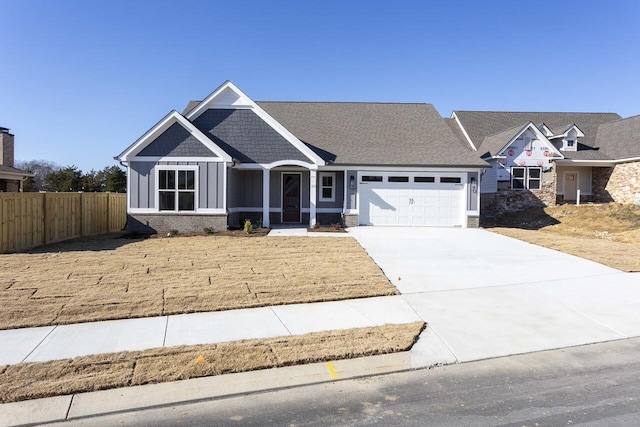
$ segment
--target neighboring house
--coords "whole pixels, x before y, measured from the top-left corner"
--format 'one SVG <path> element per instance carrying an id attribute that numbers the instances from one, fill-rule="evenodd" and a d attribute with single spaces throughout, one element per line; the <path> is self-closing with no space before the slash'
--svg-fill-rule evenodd
<path id="1" fill-rule="evenodd" d="M 23 185 L 24 178 L 35 176 L 33 174 L 21 170 L 14 167 L 14 135 L 9 133 L 9 129 L 0 126 L 0 192 L 17 192 L 22 191 Z"/>
<path id="2" fill-rule="evenodd" d="M 623 119 L 617 114 L 607 113 L 540 113 L 472 111 L 453 111 L 451 119 L 458 127 L 458 133 L 479 156 L 491 165 L 481 176 L 481 198 L 482 214 L 492 214 L 520 210 L 527 207 L 548 206 L 566 202 L 615 202 L 640 205 L 640 116 Z"/>
<path id="3" fill-rule="evenodd" d="M 220 229 L 239 226 L 244 219 L 261 220 L 264 227 L 276 224 L 325 224 L 341 222 L 346 226 L 367 225 L 398 225 L 476 227 L 479 221 L 479 187 L 480 171 L 490 166 L 464 141 L 454 121 L 442 118 L 431 104 L 276 102 L 255 102 L 230 82 L 226 82 L 203 100 L 191 102 L 183 113 L 172 111 L 115 158 L 127 166 L 128 230 L 137 232 L 200 231 L 205 227 Z"/>

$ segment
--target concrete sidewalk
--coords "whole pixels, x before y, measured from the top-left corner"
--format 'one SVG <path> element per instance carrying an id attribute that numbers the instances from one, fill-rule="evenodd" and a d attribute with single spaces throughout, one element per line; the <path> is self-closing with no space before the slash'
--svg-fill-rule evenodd
<path id="1" fill-rule="evenodd" d="M 306 304 L 296 304 L 214 312 L 119 320 L 0 331 L 0 365 L 9 365 L 24 362 L 38 362 L 70 358 L 86 355 L 141 350 L 162 347 L 203 344 L 304 334 L 313 332 L 415 322 L 422 320 L 401 296 L 381 297 Z"/>

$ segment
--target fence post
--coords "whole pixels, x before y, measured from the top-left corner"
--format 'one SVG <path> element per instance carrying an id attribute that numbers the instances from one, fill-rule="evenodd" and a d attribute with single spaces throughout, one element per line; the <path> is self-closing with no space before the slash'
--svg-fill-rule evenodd
<path id="1" fill-rule="evenodd" d="M 48 235 L 49 231 L 47 213 L 47 193 L 44 191 L 40 191 L 40 193 L 42 197 L 42 215 L 43 229 L 43 233 L 42 244 L 45 245 L 48 243 Z"/>
<path id="2" fill-rule="evenodd" d="M 107 211 L 107 233 L 111 233 L 111 192 L 106 192 L 107 194 L 107 201 L 106 205 Z"/>
<path id="3" fill-rule="evenodd" d="M 81 191 L 79 191 L 80 197 L 80 235 L 81 237 L 85 235 L 85 212 L 84 193 Z"/>

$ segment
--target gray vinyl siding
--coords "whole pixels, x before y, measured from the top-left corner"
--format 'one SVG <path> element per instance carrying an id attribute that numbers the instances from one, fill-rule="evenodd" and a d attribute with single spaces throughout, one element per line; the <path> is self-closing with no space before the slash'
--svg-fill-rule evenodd
<path id="1" fill-rule="evenodd" d="M 262 207 L 262 184 L 263 170 L 246 170 L 230 169 L 228 189 L 229 191 L 229 207 L 232 208 L 238 207 L 242 208 L 247 207 L 257 208 Z"/>
<path id="2" fill-rule="evenodd" d="M 487 168 L 484 174 L 481 179 L 481 193 L 493 193 L 497 192 L 497 171 L 499 166 L 496 160 L 490 160 L 489 162 L 492 168 Z"/>
<path id="3" fill-rule="evenodd" d="M 158 166 L 173 165 L 198 165 L 198 209 L 210 209 L 223 208 L 224 204 L 223 198 L 224 194 L 223 188 L 224 182 L 224 164 L 221 162 L 160 162 L 156 163 L 148 162 L 131 162 L 129 172 L 130 186 L 129 191 L 130 203 L 130 207 L 134 209 L 151 209 L 156 208 L 155 196 L 157 191 L 157 187 L 155 183 L 155 170 Z"/>
<path id="4" fill-rule="evenodd" d="M 322 172 L 318 170 L 317 175 L 317 208 L 342 208 L 344 200 L 344 172 L 340 171 L 331 171 L 335 176 L 335 182 L 334 186 L 335 190 L 334 198 L 334 202 L 323 202 L 319 201 L 321 194 L 321 181 L 320 176 Z"/>
<path id="5" fill-rule="evenodd" d="M 167 156 L 176 157 L 218 157 L 212 151 L 203 144 L 188 131 L 178 123 L 174 123 L 166 130 L 140 152 L 137 156 L 156 156 L 163 157 Z"/>

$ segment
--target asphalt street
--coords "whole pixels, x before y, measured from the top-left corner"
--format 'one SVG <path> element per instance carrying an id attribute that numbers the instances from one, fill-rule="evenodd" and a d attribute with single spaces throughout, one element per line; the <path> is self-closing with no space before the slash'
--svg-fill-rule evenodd
<path id="1" fill-rule="evenodd" d="M 60 426 L 205 426 L 358 426 L 371 425 L 394 426 L 545 426 L 583 425 L 588 426 L 636 426 L 640 424 L 640 338 L 459 364 L 414 371 L 300 387 L 265 393 L 245 395 L 178 406 L 171 406 L 54 424 Z"/>

